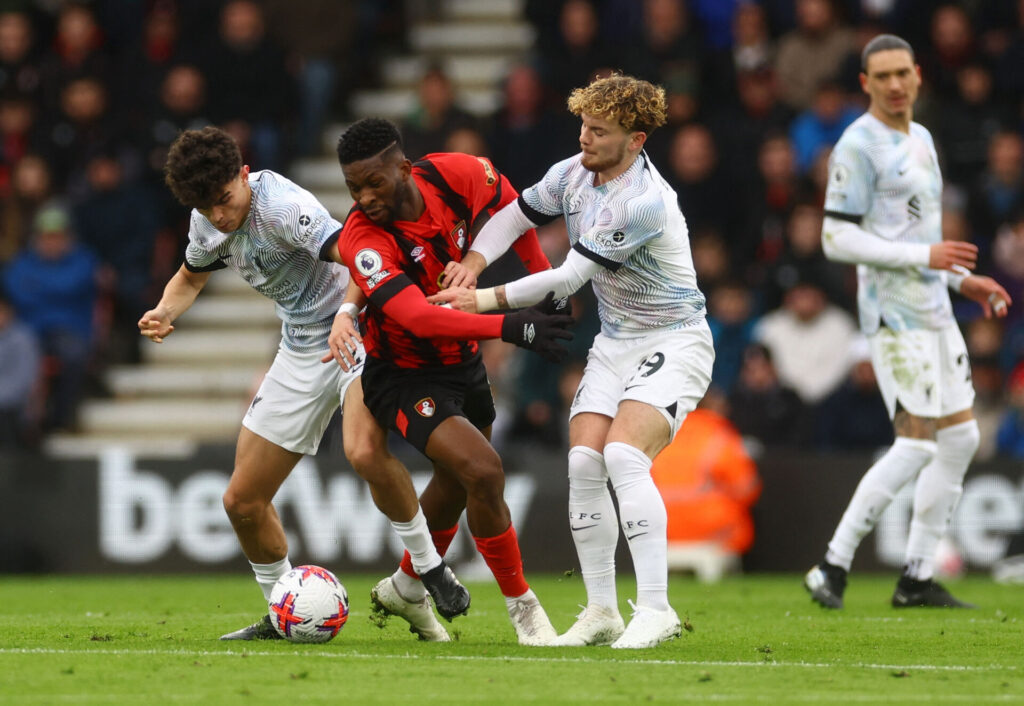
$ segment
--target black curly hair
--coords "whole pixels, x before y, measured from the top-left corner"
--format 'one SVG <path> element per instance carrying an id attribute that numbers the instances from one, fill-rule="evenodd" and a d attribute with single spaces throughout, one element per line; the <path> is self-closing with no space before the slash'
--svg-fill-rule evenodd
<path id="1" fill-rule="evenodd" d="M 343 166 L 354 162 L 372 157 L 392 148 L 402 151 L 402 140 L 398 128 L 388 120 L 370 117 L 359 120 L 349 127 L 339 138 L 337 149 L 339 163 Z"/>
<path id="2" fill-rule="evenodd" d="M 170 147 L 164 170 L 165 182 L 181 205 L 192 208 L 209 208 L 228 183 L 237 176 L 242 167 L 243 161 L 238 145 L 232 137 L 219 128 L 209 126 L 198 130 L 188 130 L 181 132 Z"/>

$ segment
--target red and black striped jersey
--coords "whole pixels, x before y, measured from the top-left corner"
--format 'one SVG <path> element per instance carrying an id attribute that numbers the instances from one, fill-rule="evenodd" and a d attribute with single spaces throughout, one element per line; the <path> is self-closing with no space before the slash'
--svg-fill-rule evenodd
<path id="1" fill-rule="evenodd" d="M 457 153 L 433 153 L 414 164 L 411 176 L 423 197 L 425 210 L 417 222 L 396 221 L 386 227 L 375 224 L 357 207 L 350 213 L 338 242 L 339 255 L 369 301 L 364 318 L 365 330 L 364 343 L 367 354 L 400 367 L 413 368 L 453 365 L 467 360 L 478 354 L 477 338 L 499 337 L 501 316 L 472 315 L 426 304 L 425 297 L 440 290 L 439 283 L 448 261 L 460 261 L 471 245 L 472 234 L 478 230 L 481 218 L 487 218 L 519 195 L 488 159 Z M 530 273 L 551 267 L 532 228 L 517 240 L 512 247 Z M 424 315 L 438 324 L 426 336 L 412 334 L 411 328 L 422 332 Z"/>

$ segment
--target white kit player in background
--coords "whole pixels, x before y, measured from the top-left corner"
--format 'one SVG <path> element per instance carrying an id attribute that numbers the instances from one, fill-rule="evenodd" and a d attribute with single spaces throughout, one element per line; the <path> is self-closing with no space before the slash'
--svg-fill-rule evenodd
<path id="1" fill-rule="evenodd" d="M 304 454 L 315 454 L 330 419 L 341 404 L 345 454 L 359 475 L 367 481 L 377 507 L 392 521 L 440 612 L 458 614 L 468 608 L 469 596 L 435 549 L 408 472 L 387 450 L 386 436 L 363 403 L 360 376 L 364 354 L 358 337 L 342 337 L 331 333 L 335 317 L 356 316 L 356 304 L 346 300 L 348 269 L 321 256 L 336 240 L 342 227 L 311 194 L 273 171 L 249 172 L 233 139 L 215 127 L 183 132 L 171 147 L 165 169 L 166 181 L 180 203 L 193 208 L 185 263 L 169 281 L 157 306 L 143 315 L 138 324 L 141 334 L 160 344 L 174 330 L 172 323 L 191 306 L 214 270 L 232 268 L 256 290 L 275 302 L 283 336 L 274 360 L 242 421 L 233 473 L 224 496 L 224 506 L 265 598 L 269 598 L 274 583 L 291 569 L 284 529 L 271 501 L 278 488 Z M 420 639 L 443 641 L 450 639 L 425 599 L 401 606 Z M 279 637 L 266 615 L 255 624 L 226 635 L 222 639 L 273 639 Z"/>
<path id="2" fill-rule="evenodd" d="M 952 313 L 948 287 L 981 304 L 985 316 L 1005 316 L 1011 297 L 991 278 L 971 274 L 978 253 L 974 244 L 941 240 L 942 179 L 933 140 L 928 130 L 911 119 L 922 76 L 909 43 L 893 35 L 879 35 L 862 50 L 861 86 L 870 97 L 870 109 L 847 128 L 831 153 L 822 237 L 824 252 L 830 259 L 857 265 L 859 323 L 870 342 L 873 367 L 894 426 L 896 442 L 864 475 L 830 542 L 823 561 L 806 573 L 805 586 L 815 601 L 828 608 L 842 608 L 847 575 L 857 547 L 901 488 L 916 479 L 905 565 L 891 600 L 894 607 L 927 606 L 967 607 L 933 579 L 935 552 L 961 495 L 963 478 L 980 440 L 972 409 L 974 394 L 966 346 Z"/>
<path id="3" fill-rule="evenodd" d="M 650 473 L 653 457 L 670 442 L 686 415 L 694 409 L 709 385 L 714 356 L 711 333 L 705 320 L 705 298 L 697 286 L 685 221 L 675 196 L 642 150 L 649 133 L 665 121 L 664 90 L 629 76 L 611 76 L 576 90 L 569 98 L 569 109 L 581 118 L 580 154 L 553 165 L 543 179 L 498 213 L 483 228 L 461 266 L 449 265 L 448 288 L 430 299 L 470 311 L 515 308 L 536 304 L 552 289 L 557 297 L 567 297 L 590 280 L 597 297 L 601 324 L 570 411 L 568 472 L 570 526 L 589 600 L 575 624 L 552 645 L 610 644 L 615 648 L 649 648 L 680 634 L 680 620 L 667 601 L 666 509 Z M 466 289 L 485 266 L 498 258 L 523 231 L 564 216 L 572 248 L 562 266 L 490 289 Z M 625 627 L 617 606 L 614 557 L 620 524 L 625 535 L 637 574 L 637 599 L 630 624 Z M 618 518 L 606 483 L 610 479 L 619 504 Z"/>

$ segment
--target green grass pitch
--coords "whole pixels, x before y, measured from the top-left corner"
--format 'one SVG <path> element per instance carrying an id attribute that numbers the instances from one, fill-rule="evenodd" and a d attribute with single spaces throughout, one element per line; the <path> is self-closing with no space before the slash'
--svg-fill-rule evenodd
<path id="1" fill-rule="evenodd" d="M 258 591 L 249 577 L 0 577 L 0 704 L 221 704 L 662 703 L 820 703 L 833 704 L 1024 703 L 1024 589 L 974 577 L 949 584 L 955 595 L 979 604 L 979 610 L 891 609 L 888 603 L 896 576 L 853 575 L 844 611 L 827 612 L 812 604 L 796 575 L 739 576 L 711 586 L 673 576 L 669 594 L 687 628 L 681 638 L 648 651 L 614 651 L 609 648 L 527 648 L 518 646 L 495 584 L 469 583 L 474 598 L 470 613 L 448 626 L 456 641 L 446 644 L 418 643 L 395 618 L 383 630 L 370 623 L 368 591 L 378 576 L 341 575 L 350 595 L 350 620 L 336 640 L 323 645 L 300 645 L 283 642 L 218 642 L 217 636 L 253 621 L 262 612 Z M 578 577 L 536 576 L 531 581 L 559 632 L 570 626 L 584 593 Z M 623 610 L 634 589 L 631 581 L 619 583 Z"/>

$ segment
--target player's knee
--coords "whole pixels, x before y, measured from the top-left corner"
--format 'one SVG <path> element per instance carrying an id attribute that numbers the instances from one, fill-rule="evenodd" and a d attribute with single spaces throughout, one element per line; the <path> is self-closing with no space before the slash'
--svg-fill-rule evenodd
<path id="1" fill-rule="evenodd" d="M 504 487 L 504 475 L 499 456 L 495 453 L 478 458 L 467 459 L 456 465 L 455 471 L 468 495 L 477 498 L 487 500 L 495 500 L 503 497 Z"/>
<path id="2" fill-rule="evenodd" d="M 975 419 L 970 420 L 938 430 L 937 437 L 938 452 L 945 456 L 953 455 L 960 457 L 973 458 L 980 444 L 980 430 Z"/>
<path id="3" fill-rule="evenodd" d="M 568 474 L 570 487 L 581 489 L 599 488 L 603 489 L 606 485 L 608 476 L 603 455 L 597 451 L 585 446 L 574 446 L 569 450 L 568 459 Z"/>
<path id="4" fill-rule="evenodd" d="M 252 524 L 257 523 L 265 511 L 269 503 L 261 498 L 256 498 L 240 492 L 229 486 L 222 497 L 223 506 L 233 526 L 241 524 Z"/>
<path id="5" fill-rule="evenodd" d="M 929 439 L 922 439 L 897 436 L 892 447 L 888 453 L 898 457 L 904 465 L 915 473 L 928 464 L 935 456 L 937 452 L 937 443 Z"/>
<path id="6" fill-rule="evenodd" d="M 386 468 L 392 456 L 386 447 L 383 448 L 367 439 L 357 439 L 345 444 L 345 455 L 355 471 L 363 478 L 368 480 L 373 477 L 377 469 Z"/>

